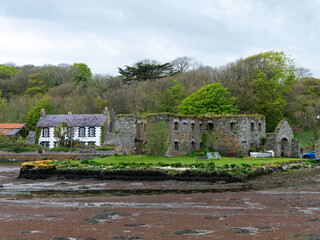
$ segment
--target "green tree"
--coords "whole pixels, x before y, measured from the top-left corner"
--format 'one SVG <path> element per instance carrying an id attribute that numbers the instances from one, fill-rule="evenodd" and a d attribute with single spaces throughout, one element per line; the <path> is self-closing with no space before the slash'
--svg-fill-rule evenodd
<path id="1" fill-rule="evenodd" d="M 63 147 L 66 146 L 67 143 L 66 143 L 68 131 L 68 123 L 66 122 L 62 122 L 61 124 L 56 126 L 54 130 L 54 136 L 57 140 L 58 145 L 59 147 Z"/>
<path id="2" fill-rule="evenodd" d="M 137 62 L 133 67 L 127 66 L 123 69 L 119 67 L 118 69 L 121 76 L 122 76 L 125 83 L 129 83 L 137 81 L 143 81 L 152 79 L 156 79 L 163 78 L 168 76 L 172 76 L 178 73 L 178 71 L 174 70 L 174 68 L 172 64 L 168 63 L 161 64 L 156 62 L 156 61 L 147 60 L 144 60 Z"/>
<path id="3" fill-rule="evenodd" d="M 38 102 L 35 107 L 31 107 L 27 115 L 27 118 L 26 123 L 32 131 L 33 130 L 34 130 L 36 125 L 38 122 L 40 118 L 40 113 L 42 108 L 43 109 L 46 111 L 46 114 L 52 114 L 53 112 L 53 107 L 52 98 L 48 97 L 46 97 Z"/>
<path id="4" fill-rule="evenodd" d="M 48 89 L 45 82 L 41 79 L 41 75 L 38 73 L 34 73 L 36 74 L 30 74 L 29 77 L 28 83 L 28 87 L 25 93 L 27 95 L 32 96 L 44 94 L 47 90 Z"/>
<path id="5" fill-rule="evenodd" d="M 0 65 L 0 79 L 8 79 L 15 75 L 16 73 L 17 75 L 18 69 L 17 71 L 16 67 L 3 65 Z"/>
<path id="6" fill-rule="evenodd" d="M 299 72 L 295 67 L 293 60 L 288 57 L 282 52 L 275 52 L 271 51 L 269 52 L 261 53 L 244 59 L 240 59 L 215 70 L 212 73 L 214 77 L 215 81 L 222 83 L 230 91 L 231 95 L 237 98 L 236 104 L 242 113 L 259 113 L 266 116 L 266 127 L 268 132 L 272 132 L 277 125 L 279 121 L 283 119 L 286 115 L 288 95 L 292 90 L 292 88 L 298 79 L 295 74 Z"/>
<path id="7" fill-rule="evenodd" d="M 181 114 L 196 114 L 196 115 L 209 113 L 220 114 L 234 114 L 238 112 L 238 108 L 234 105 L 236 101 L 236 97 L 226 98 L 229 93 L 226 88 L 225 88 L 219 83 L 213 83 L 215 84 L 208 85 L 202 88 L 185 99 L 183 101 L 179 108 Z"/>
<path id="8" fill-rule="evenodd" d="M 307 129 L 312 131 L 312 137 L 305 137 L 307 143 L 310 147 L 314 147 L 315 141 L 320 140 L 320 80 L 315 78 L 306 78 L 299 83 L 301 92 L 296 91 L 295 93 L 298 94 L 295 105 L 296 106 L 294 114 L 296 118 L 297 127 L 299 131 L 301 131 L 302 135 L 306 134 Z"/>
<path id="9" fill-rule="evenodd" d="M 74 63 L 72 66 L 72 70 L 74 74 L 74 81 L 77 82 L 84 82 L 90 80 L 92 76 L 91 69 L 84 63 Z"/>
<path id="10" fill-rule="evenodd" d="M 161 100 L 160 98 L 161 104 L 161 111 L 166 112 L 174 113 L 178 113 L 178 107 L 186 96 L 185 89 L 178 81 L 174 79 L 171 86 L 167 91 L 166 93 L 161 94 Z"/>
<path id="11" fill-rule="evenodd" d="M 108 103 L 108 101 L 104 99 L 99 96 L 98 96 L 93 99 L 93 103 L 94 111 L 98 113 L 100 113 L 104 110 Z"/>
<path id="12" fill-rule="evenodd" d="M 284 114 L 286 110 L 287 102 L 285 99 L 285 95 L 289 93 L 292 89 L 292 85 L 297 81 L 295 74 L 295 68 L 292 60 L 286 56 L 283 52 L 266 52 L 248 58 L 248 61 L 251 63 L 250 76 L 249 82 L 253 89 L 254 98 L 253 96 L 254 104 L 252 110 L 260 114 L 266 115 L 266 128 L 267 132 L 272 132 L 280 121 L 284 118 Z"/>
<path id="13" fill-rule="evenodd" d="M 274 81 L 268 80 L 266 75 L 261 72 L 257 74 L 256 79 L 253 79 L 255 95 L 254 97 L 255 101 L 255 105 L 253 106 L 253 110 L 258 113 L 263 114 L 266 118 L 266 128 L 267 132 L 272 132 L 275 128 L 280 120 L 284 119 L 285 107 L 287 103 L 284 99 L 283 90 L 281 90 L 282 86 L 278 84 Z"/>

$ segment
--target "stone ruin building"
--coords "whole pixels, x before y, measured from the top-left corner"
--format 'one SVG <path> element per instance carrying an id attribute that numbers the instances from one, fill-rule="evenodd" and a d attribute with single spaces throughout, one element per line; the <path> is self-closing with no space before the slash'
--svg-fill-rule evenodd
<path id="1" fill-rule="evenodd" d="M 280 121 L 274 132 L 275 133 L 271 133 L 267 134 L 267 138 L 266 147 L 268 149 L 272 149 L 277 157 L 300 157 L 300 145 L 298 141 L 294 139 L 294 136 L 293 131 L 290 125 L 287 120 L 283 119 L 285 120 Z"/>
<path id="2" fill-rule="evenodd" d="M 212 148 L 221 153 L 227 154 L 234 152 L 245 157 L 249 155 L 250 150 L 261 147 L 261 137 L 269 137 L 266 145 L 268 150 L 274 150 L 276 156 L 299 156 L 300 149 L 298 143 L 293 138 L 293 132 L 287 121 L 282 121 L 274 134 L 266 134 L 265 121 L 265 117 L 261 115 L 217 115 L 185 116 L 169 114 L 152 114 L 145 117 L 140 117 L 128 115 L 117 116 L 114 127 L 115 133 L 115 151 L 119 154 L 146 154 L 147 134 L 147 129 L 149 124 L 155 124 L 161 121 L 166 123 L 165 129 L 167 133 L 167 138 L 166 142 L 167 146 L 166 156 L 178 156 L 185 155 L 193 151 L 200 150 L 201 146 L 205 145 Z M 207 139 L 206 143 L 202 143 L 204 133 Z"/>
<path id="3" fill-rule="evenodd" d="M 120 115 L 115 118 L 114 129 L 114 140 L 116 153 L 121 154 L 146 154 L 146 145 L 148 141 L 147 134 L 147 129 L 149 124 L 155 124 L 161 121 L 166 122 L 165 129 L 167 133 L 167 150 L 165 155 L 169 157 L 185 155 L 194 151 L 199 150 L 203 147 L 202 136 L 205 133 L 207 140 L 205 145 L 212 148 L 216 151 L 226 154 L 235 152 L 237 155 L 248 156 L 250 152 L 261 147 L 261 137 L 268 138 L 265 146 L 267 150 L 273 150 L 276 157 L 284 156 L 285 157 L 299 157 L 300 153 L 300 146 L 298 142 L 293 139 L 293 131 L 286 119 L 280 122 L 274 133 L 270 134 L 266 134 L 265 117 L 257 114 L 253 115 L 215 115 L 185 116 L 170 114 L 152 114 L 145 117 L 140 117 L 129 115 Z"/>

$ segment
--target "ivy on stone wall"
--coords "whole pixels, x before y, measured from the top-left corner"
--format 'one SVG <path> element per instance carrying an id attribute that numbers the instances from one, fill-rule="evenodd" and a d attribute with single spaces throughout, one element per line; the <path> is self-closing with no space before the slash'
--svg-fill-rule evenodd
<path id="1" fill-rule="evenodd" d="M 147 154 L 155 155 L 159 155 L 160 156 L 165 155 L 166 152 L 168 148 L 167 140 L 168 134 L 166 130 L 166 122 L 164 121 L 157 122 L 155 123 L 150 119 L 149 121 L 148 119 L 147 130 L 147 139 L 146 150 Z"/>
<path id="2" fill-rule="evenodd" d="M 200 148 L 204 150 L 207 148 L 211 151 L 214 151 L 214 146 L 213 148 L 216 139 L 216 135 L 213 131 L 212 134 L 207 133 L 209 132 L 204 132 L 204 130 L 201 134 L 200 139 L 201 137 L 201 144 Z"/>
<path id="3" fill-rule="evenodd" d="M 103 125 L 102 129 L 101 130 L 101 145 L 104 145 L 104 143 L 106 135 L 106 121 Z"/>

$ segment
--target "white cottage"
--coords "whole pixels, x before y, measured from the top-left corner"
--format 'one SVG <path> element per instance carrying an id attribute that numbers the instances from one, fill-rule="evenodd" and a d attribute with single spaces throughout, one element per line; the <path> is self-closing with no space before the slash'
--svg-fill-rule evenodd
<path id="1" fill-rule="evenodd" d="M 107 117 L 105 114 L 73 114 L 69 113 L 68 115 L 45 115 L 45 111 L 41 111 L 41 116 L 36 126 L 36 127 L 41 128 L 41 133 L 39 139 L 39 144 L 49 148 L 53 148 L 57 146 L 57 140 L 54 136 L 54 130 L 56 126 L 61 125 L 62 122 L 67 122 L 69 128 L 68 131 L 68 136 L 73 135 L 72 138 L 73 140 L 77 140 L 86 145 L 92 145 L 101 146 L 102 133 L 103 129 L 103 125 L 106 123 Z"/>

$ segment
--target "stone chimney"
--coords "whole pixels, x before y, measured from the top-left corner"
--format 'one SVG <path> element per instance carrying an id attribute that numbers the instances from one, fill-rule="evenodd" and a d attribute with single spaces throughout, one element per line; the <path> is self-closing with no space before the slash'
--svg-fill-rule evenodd
<path id="1" fill-rule="evenodd" d="M 109 112 L 108 107 L 105 107 L 105 108 L 102 113 L 108 116 Z"/>
<path id="2" fill-rule="evenodd" d="M 44 109 L 41 109 L 40 113 L 40 117 L 44 117 L 46 114 Z"/>
<path id="3" fill-rule="evenodd" d="M 70 111 L 69 110 L 68 115 L 72 115 L 72 112 Z"/>

